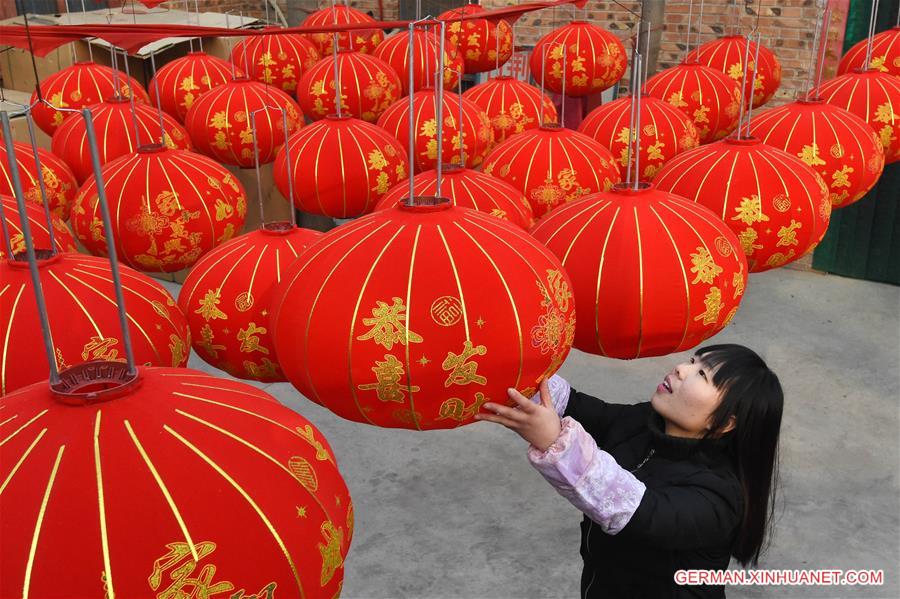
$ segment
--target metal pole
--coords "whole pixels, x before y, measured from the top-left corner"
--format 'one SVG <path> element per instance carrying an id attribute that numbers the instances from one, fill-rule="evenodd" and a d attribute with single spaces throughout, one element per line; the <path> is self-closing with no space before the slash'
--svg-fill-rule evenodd
<path id="1" fill-rule="evenodd" d="M 334 32 L 333 35 L 333 48 L 332 52 L 333 56 L 334 83 L 335 89 L 335 95 L 336 113 L 338 117 L 342 117 L 342 90 L 340 80 L 338 61 L 338 33 Z"/>
<path id="2" fill-rule="evenodd" d="M 639 188 L 640 180 L 640 151 L 641 129 L 641 97 L 640 90 L 636 88 L 634 102 L 636 105 L 635 111 L 636 119 L 636 124 L 634 129 L 635 139 L 635 148 L 634 152 L 635 158 L 635 167 L 634 186 L 633 188 L 636 192 Z M 642 55 L 638 52 L 636 59 L 638 78 L 642 68 Z"/>
<path id="3" fill-rule="evenodd" d="M 745 112 L 746 96 L 746 84 L 748 68 L 750 41 L 749 37 L 745 35 L 745 50 L 742 65 L 741 96 L 741 101 L 739 115 L 739 121 L 737 129 L 738 137 L 739 138 Z"/>
<path id="4" fill-rule="evenodd" d="M 45 299 L 42 289 L 40 275 L 37 266 L 37 259 L 28 219 L 26 215 L 26 204 L 19 174 L 18 166 L 14 157 L 14 145 L 8 111 L 1 111 L 0 118 L 7 155 L 12 158 L 9 162 L 9 171 L 20 216 L 20 224 L 24 239 L 31 279 L 34 290 L 41 326 L 43 341 L 50 371 L 50 384 L 57 384 L 60 380 L 52 342 L 49 322 Z M 15 258 L 10 249 L 8 256 L 9 261 Z"/>
<path id="5" fill-rule="evenodd" d="M 407 199 L 407 205 L 413 205 L 414 189 L 414 183 L 413 179 L 415 159 L 415 122 L 413 101 L 414 99 L 414 79 L 413 64 L 415 56 L 415 51 L 413 42 L 415 25 L 410 22 L 409 27 L 408 73 L 408 92 L 409 96 L 408 127 L 409 189 L 409 196 Z"/>
<path id="6" fill-rule="evenodd" d="M 127 52 L 123 51 L 123 61 L 125 66 L 127 86 L 129 90 L 129 99 L 133 125 L 135 136 L 135 150 L 141 146 L 140 139 L 140 134 L 136 114 L 136 110 L 134 98 L 134 91 L 131 84 L 130 68 L 129 68 Z M 163 134 L 160 141 L 165 145 L 165 135 Z M 118 54 L 114 47 L 113 50 L 114 54 Z"/>
<path id="7" fill-rule="evenodd" d="M 197 24 L 199 27 L 200 23 L 199 0 L 194 0 L 195 7 L 195 11 L 197 16 Z M 201 52 L 205 51 L 204 50 L 203 45 L 203 41 L 202 37 L 198 37 L 198 44 Z M 229 43 L 229 56 L 231 48 Z M 240 26 L 244 25 L 241 21 Z"/>
<path id="8" fill-rule="evenodd" d="M 42 166 L 38 150 L 33 120 L 30 108 L 25 113 L 26 121 L 28 129 L 30 142 L 35 163 L 44 213 L 50 240 L 50 248 L 54 256 L 58 253 L 53 224 L 49 203 L 49 199 L 45 185 Z M 26 218 L 24 213 L 20 216 L 20 220 Z M 13 160 L 15 160 L 14 156 L 9 153 Z"/>
<path id="9" fill-rule="evenodd" d="M 828 30 L 827 24 L 830 24 L 831 10 L 830 4 L 826 6 L 824 14 L 823 21 L 826 25 L 822 34 L 822 41 L 818 59 L 817 71 L 814 90 L 815 92 L 815 96 L 818 97 L 818 92 L 821 82 L 824 69 L 825 57 L 827 48 Z"/>
<path id="10" fill-rule="evenodd" d="M 865 62 L 862 69 L 869 69 L 871 64 L 871 58 L 873 49 L 874 37 L 876 26 L 876 17 L 880 1 L 881 0 L 874 0 L 872 6 L 872 10 L 870 15 L 869 34 L 868 40 L 866 48 Z"/>
<path id="11" fill-rule="evenodd" d="M 689 6 L 685 39 L 685 46 L 686 50 L 689 49 L 690 41 L 690 37 L 692 24 L 693 12 L 692 14 L 693 6 L 693 0 L 689 0 Z M 687 50 L 685 54 L 685 59 L 687 59 Z"/>
<path id="12" fill-rule="evenodd" d="M 260 217 L 260 228 L 264 228 L 265 224 L 265 217 L 262 196 L 262 191 L 260 171 L 260 165 L 257 138 L 257 133 L 255 115 L 257 111 L 252 111 L 250 115 L 250 119 L 253 141 L 254 161 L 257 183 L 258 202 Z"/>
<path id="13" fill-rule="evenodd" d="M 745 126 L 746 132 L 745 130 L 744 138 L 749 137 L 750 127 L 752 116 L 755 91 L 755 84 L 758 73 L 758 63 L 761 41 L 761 37 L 759 33 L 757 33 L 757 38 L 754 61 L 753 75 L 751 81 L 751 88 L 749 104 L 748 105 L 747 118 Z M 738 138 L 742 137 L 739 130 Z"/>
<path id="14" fill-rule="evenodd" d="M 97 196 L 103 222 L 104 234 L 106 236 L 108 257 L 111 265 L 111 272 L 115 291 L 123 342 L 129 375 L 134 375 L 136 371 L 135 363 L 128 322 L 114 238 L 111 226 L 111 220 L 102 172 L 92 114 L 89 108 L 84 108 L 81 112 L 86 124 L 86 135 L 96 182 Z"/>
<path id="15" fill-rule="evenodd" d="M 152 72 L 153 74 L 153 81 L 156 94 L 158 114 L 158 121 L 160 129 L 161 138 L 161 143 L 165 144 L 165 135 L 166 135 L 163 118 L 163 111 L 161 105 L 161 98 L 158 79 L 156 76 L 155 53 L 151 51 L 150 55 Z"/>
<path id="16" fill-rule="evenodd" d="M 285 141 L 284 146 L 288 185 L 288 201 L 290 205 L 290 221 L 293 226 L 296 226 L 296 212 L 294 204 L 293 183 L 293 167 L 291 161 L 291 152 L 289 136 L 289 130 L 287 120 L 287 111 L 283 107 L 282 112 L 282 119 Z"/>
<path id="17" fill-rule="evenodd" d="M 435 112 L 437 123 L 437 158 L 436 181 L 436 197 L 441 197 L 442 171 L 443 147 L 443 113 L 444 71 L 444 61 L 446 22 L 441 20 L 440 28 L 439 53 L 438 61 L 437 80 L 436 82 L 437 88 Z"/>
<path id="18" fill-rule="evenodd" d="M 462 83 L 463 69 L 457 69 L 458 83 L 458 121 L 457 123 L 460 147 L 460 165 L 462 168 L 466 168 L 466 159 L 464 139 L 463 114 L 463 96 Z"/>

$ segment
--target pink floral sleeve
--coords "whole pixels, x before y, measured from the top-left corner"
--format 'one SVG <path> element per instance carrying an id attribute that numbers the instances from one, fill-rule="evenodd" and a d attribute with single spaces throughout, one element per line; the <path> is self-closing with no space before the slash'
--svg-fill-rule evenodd
<path id="1" fill-rule="evenodd" d="M 559 493 L 596 523 L 608 534 L 615 535 L 625 527 L 638 507 L 646 489 L 645 485 L 631 473 L 621 467 L 610 454 L 598 448 L 594 440 L 579 423 L 570 417 L 562 419 L 562 431 L 556 441 L 544 453 L 530 445 L 528 452 L 529 461 Z"/>
<path id="2" fill-rule="evenodd" d="M 553 375 L 548 380 L 548 385 L 550 390 L 552 401 L 557 413 L 560 417 L 564 414 L 568 403 L 571 388 L 568 382 L 562 377 L 558 375 Z M 535 393 L 530 399 L 535 403 L 540 403 L 540 393 Z"/>

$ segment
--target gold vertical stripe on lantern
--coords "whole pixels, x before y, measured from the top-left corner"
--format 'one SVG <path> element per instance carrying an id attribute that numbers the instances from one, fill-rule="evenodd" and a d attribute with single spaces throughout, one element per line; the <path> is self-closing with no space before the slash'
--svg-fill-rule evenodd
<path id="1" fill-rule="evenodd" d="M 168 63 L 159 69 L 149 86 L 150 101 L 153 106 L 157 106 L 157 85 L 162 109 L 183 123 L 188 110 L 193 103 L 199 96 L 213 88 L 226 83 L 232 79 L 232 68 L 234 68 L 234 77 L 243 77 L 243 70 L 219 58 L 200 52 L 193 52 L 185 56 Z"/>
<path id="2" fill-rule="evenodd" d="M 853 46 L 842 58 L 837 71 L 838 75 L 846 74 L 857 68 L 868 68 L 875 69 L 880 72 L 900 76 L 900 25 L 874 35 L 871 60 L 869 65 L 864 65 L 868 42 L 868 38 L 863 39 Z"/>
<path id="3" fill-rule="evenodd" d="M 338 4 L 312 12 L 303 22 L 303 26 L 314 27 L 327 26 L 339 24 L 373 23 L 377 28 L 377 21 L 366 13 L 346 5 Z M 369 54 L 384 40 L 384 32 L 380 29 L 359 29 L 338 33 L 338 51 L 356 51 Z M 316 46 L 320 56 L 325 57 L 330 55 L 333 50 L 333 33 L 329 32 L 302 34 Z"/>
<path id="4" fill-rule="evenodd" d="M 25 198 L 33 203 L 42 204 L 43 199 L 41 193 L 40 184 L 42 179 L 52 213 L 64 220 L 69 218 L 70 206 L 78 189 L 78 183 L 73 172 L 61 158 L 42 148 L 37 151 L 41 164 L 41 174 L 39 178 L 32 145 L 20 142 L 14 142 L 14 154 Z M 14 193 L 5 144 L 0 143 L 0 194 L 13 196 Z"/>
<path id="5" fill-rule="evenodd" d="M 585 96 L 608 88 L 620 80 L 626 69 L 625 48 L 615 35 L 591 23 L 576 20 L 545 35 L 536 43 L 530 59 L 531 72 L 538 83 L 543 79 L 546 89 L 571 96 Z"/>
<path id="6" fill-rule="evenodd" d="M 430 30 L 416 29 L 413 34 L 414 56 L 413 70 L 414 84 L 414 92 L 435 85 L 435 78 L 439 65 L 438 56 L 440 45 L 439 37 Z M 401 31 L 390 36 L 374 50 L 373 55 L 383 60 L 393 68 L 399 77 L 404 95 L 409 95 L 409 39 L 410 35 L 408 31 Z M 444 54 L 444 85 L 446 89 L 453 89 L 458 81 L 458 71 L 463 70 L 463 62 L 456 47 L 450 42 L 446 42 Z"/>
<path id="7" fill-rule="evenodd" d="M 689 62 L 695 61 L 722 72 L 739 84 L 744 80 L 743 58 L 747 47 L 747 41 L 744 36 L 734 35 L 712 40 L 691 51 L 685 59 Z M 754 61 L 757 54 L 757 43 L 750 40 L 748 67 L 746 78 L 745 96 L 752 94 L 754 107 L 759 107 L 768 102 L 779 88 L 781 80 L 781 66 L 775 54 L 767 47 L 760 45 L 758 54 L 759 60 L 757 65 Z M 752 78 L 755 69 L 757 78 Z"/>
<path id="8" fill-rule="evenodd" d="M 648 80 L 645 87 L 647 93 L 684 111 L 693 122 L 697 130 L 701 143 L 708 143 L 723 138 L 735 129 L 738 122 L 741 94 L 740 85 L 719 71 L 699 64 L 686 62 L 667 69 L 655 75 Z"/>
<path id="9" fill-rule="evenodd" d="M 230 60 L 245 72 L 248 77 L 257 81 L 274 86 L 284 91 L 293 93 L 296 89 L 301 75 L 321 58 L 314 44 L 300 35 L 288 34 L 264 35 L 245 38 L 232 49 Z"/>

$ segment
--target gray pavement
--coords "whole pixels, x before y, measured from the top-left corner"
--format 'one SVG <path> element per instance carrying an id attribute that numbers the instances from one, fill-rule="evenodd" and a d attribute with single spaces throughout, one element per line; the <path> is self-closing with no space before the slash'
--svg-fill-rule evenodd
<path id="1" fill-rule="evenodd" d="M 782 435 L 780 515 L 771 547 L 759 568 L 884 569 L 884 587 L 746 587 L 729 589 L 728 597 L 900 597 L 900 318 L 900 287 L 783 269 L 751 276 L 743 304 L 731 326 L 708 342 L 739 342 L 757 350 L 779 375 L 787 395 Z M 527 463 L 524 442 L 511 432 L 484 422 L 453 431 L 421 433 L 380 429 L 343 420 L 304 398 L 288 384 L 259 385 L 313 422 L 327 436 L 355 501 L 356 533 L 346 565 L 344 598 L 539 598 L 577 597 L 581 565 L 578 549 L 580 513 L 555 493 Z M 648 399 L 658 382 L 680 355 L 621 362 L 573 351 L 560 373 L 577 388 L 614 402 L 633 403 Z M 193 355 L 189 366 L 207 371 L 215 371 Z"/>

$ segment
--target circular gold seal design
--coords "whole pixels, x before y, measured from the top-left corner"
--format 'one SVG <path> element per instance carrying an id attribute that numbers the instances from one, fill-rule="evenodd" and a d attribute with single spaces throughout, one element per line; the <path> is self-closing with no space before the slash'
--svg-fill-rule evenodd
<path id="1" fill-rule="evenodd" d="M 430 308 L 430 314 L 435 323 L 442 326 L 452 326 L 459 322 L 462 315 L 462 307 L 459 299 L 452 296 L 442 296 L 434 300 Z"/>
<path id="2" fill-rule="evenodd" d="M 715 246 L 717 250 L 723 257 L 729 257 L 732 253 L 732 246 L 730 242 L 724 236 L 718 236 L 715 241 Z"/>
<path id="3" fill-rule="evenodd" d="M 836 143 L 831 146 L 830 151 L 830 155 L 835 158 L 840 158 L 844 156 L 845 152 L 843 147 L 840 143 Z"/>
<path id="4" fill-rule="evenodd" d="M 779 194 L 774 197 L 773 202 L 773 206 L 775 210 L 782 213 L 786 212 L 790 209 L 791 205 L 791 201 L 785 194 Z"/>
<path id="5" fill-rule="evenodd" d="M 254 298 L 251 292 L 247 291 L 243 292 L 237 296 L 234 302 L 235 308 L 240 312 L 245 312 L 251 309 L 254 303 Z"/>

